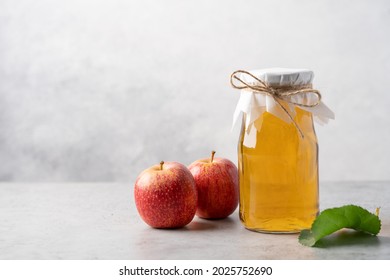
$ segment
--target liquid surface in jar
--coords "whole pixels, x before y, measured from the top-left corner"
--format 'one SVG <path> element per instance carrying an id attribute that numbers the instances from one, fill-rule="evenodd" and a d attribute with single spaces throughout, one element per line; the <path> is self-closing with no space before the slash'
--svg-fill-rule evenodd
<path id="1" fill-rule="evenodd" d="M 266 111 L 257 121 L 257 127 L 261 123 L 261 129 L 257 133 L 256 148 L 249 148 L 243 145 L 245 131 L 241 132 L 238 149 L 239 162 L 240 200 L 240 218 L 246 228 L 257 231 L 272 232 L 295 232 L 311 227 L 313 221 L 318 214 L 318 146 L 311 113 L 300 109 L 296 108 L 297 113 L 294 119 L 304 134 L 304 139 L 300 136 L 299 132 L 293 123 L 287 123 Z M 242 130 L 246 129 L 243 124 Z"/>

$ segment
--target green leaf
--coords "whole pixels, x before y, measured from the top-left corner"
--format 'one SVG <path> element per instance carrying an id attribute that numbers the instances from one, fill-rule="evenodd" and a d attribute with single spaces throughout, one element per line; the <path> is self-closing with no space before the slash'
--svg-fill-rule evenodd
<path id="1" fill-rule="evenodd" d="M 299 237 L 299 242 L 306 246 L 314 246 L 318 240 L 343 228 L 348 228 L 368 233 L 373 235 L 377 235 L 381 228 L 381 222 L 378 216 L 371 213 L 362 207 L 354 205 L 348 205 L 340 207 L 323 210 L 318 217 L 314 221 L 310 230 L 303 230 Z"/>

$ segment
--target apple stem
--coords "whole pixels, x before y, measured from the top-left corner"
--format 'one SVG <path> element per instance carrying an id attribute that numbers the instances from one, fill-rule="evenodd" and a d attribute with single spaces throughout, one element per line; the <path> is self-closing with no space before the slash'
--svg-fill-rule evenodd
<path id="1" fill-rule="evenodd" d="M 160 170 L 163 170 L 164 161 L 161 161 L 160 164 Z"/>
<path id="2" fill-rule="evenodd" d="M 212 163 L 214 159 L 214 156 L 216 152 L 214 151 L 212 151 L 211 154 L 211 161 L 210 159 L 211 163 Z"/>

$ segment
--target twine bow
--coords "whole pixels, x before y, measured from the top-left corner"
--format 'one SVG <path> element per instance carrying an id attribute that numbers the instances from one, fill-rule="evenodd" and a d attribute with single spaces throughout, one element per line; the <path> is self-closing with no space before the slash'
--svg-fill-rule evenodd
<path id="1" fill-rule="evenodd" d="M 260 93 L 265 94 L 272 97 L 273 99 L 287 115 L 291 120 L 299 132 L 302 138 L 304 138 L 304 134 L 294 119 L 291 114 L 286 108 L 280 101 L 284 101 L 291 104 L 306 107 L 314 107 L 321 103 L 321 95 L 319 91 L 315 89 L 313 89 L 311 84 L 302 85 L 294 86 L 272 86 L 266 83 L 254 75 L 247 71 L 243 70 L 237 70 L 231 74 L 230 78 L 230 82 L 233 88 L 244 90 L 249 90 L 256 93 Z M 296 102 L 292 101 L 289 97 L 294 96 L 300 94 L 307 94 L 309 93 L 314 93 L 317 97 L 317 101 L 313 103 L 308 103 Z M 235 74 L 244 74 L 248 75 L 258 82 L 257 84 L 250 84 L 244 81 L 239 77 Z M 235 85 L 234 80 L 240 81 L 241 85 Z"/>

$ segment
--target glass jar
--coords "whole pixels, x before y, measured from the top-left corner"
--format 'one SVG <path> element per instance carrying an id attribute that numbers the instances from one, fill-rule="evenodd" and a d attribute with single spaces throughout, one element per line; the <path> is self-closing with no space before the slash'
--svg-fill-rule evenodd
<path id="1" fill-rule="evenodd" d="M 317 104 L 306 107 L 308 100 L 318 98 L 314 103 L 320 103 L 321 96 L 306 92 L 283 98 L 264 92 L 254 90 L 250 85 L 254 85 L 258 82 L 244 73 L 242 80 L 247 79 L 249 87 L 235 87 L 243 90 L 237 110 L 243 111 L 242 126 L 238 146 L 238 158 L 240 201 L 240 219 L 246 228 L 254 231 L 274 233 L 288 233 L 310 228 L 319 211 L 318 143 L 313 123 L 313 112 L 324 110 L 324 104 L 315 109 Z M 312 72 L 308 70 L 274 69 L 267 69 L 249 72 L 272 88 L 288 87 L 297 88 L 310 88 L 313 76 Z M 328 116 L 334 114 L 325 107 L 328 112 Z"/>

